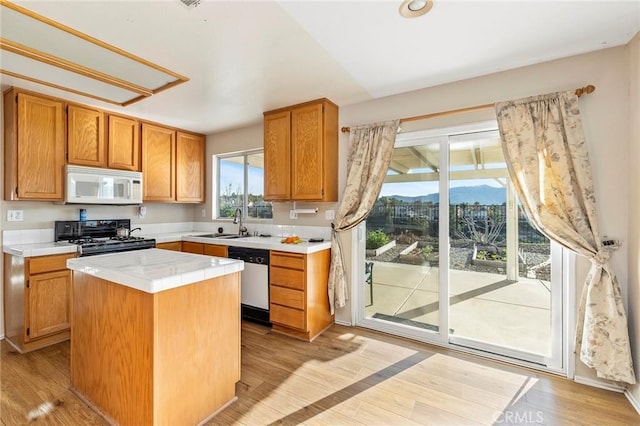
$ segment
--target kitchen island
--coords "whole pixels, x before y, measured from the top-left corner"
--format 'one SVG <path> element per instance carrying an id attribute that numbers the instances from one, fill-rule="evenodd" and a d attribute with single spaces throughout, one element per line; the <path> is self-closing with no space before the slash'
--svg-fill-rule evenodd
<path id="1" fill-rule="evenodd" d="M 202 423 L 235 400 L 235 384 L 240 378 L 240 273 L 244 267 L 243 261 L 155 249 L 69 259 L 66 266 L 73 271 L 73 288 L 71 322 L 71 388 L 111 422 L 123 425 L 185 425 Z"/>

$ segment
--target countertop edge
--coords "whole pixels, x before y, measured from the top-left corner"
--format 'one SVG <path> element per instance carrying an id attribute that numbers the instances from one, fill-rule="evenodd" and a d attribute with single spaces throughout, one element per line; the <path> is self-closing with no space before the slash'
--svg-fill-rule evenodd
<path id="1" fill-rule="evenodd" d="M 331 241 L 325 241 L 318 243 L 313 243 L 305 242 L 298 244 L 289 244 L 281 243 L 281 238 L 277 237 L 251 237 L 231 239 L 201 237 L 193 233 L 181 236 L 181 241 L 193 242 L 209 244 L 262 249 L 287 252 L 305 254 L 313 253 L 331 248 Z"/>
<path id="2" fill-rule="evenodd" d="M 162 234 L 145 234 L 144 236 L 148 238 L 154 238 L 157 244 L 161 243 L 181 241 L 193 242 L 209 244 L 263 249 L 294 253 L 309 254 L 324 250 L 331 249 L 331 241 L 325 241 L 318 243 L 313 243 L 305 242 L 298 244 L 285 244 L 280 242 L 281 238 L 277 237 L 251 237 L 232 239 L 211 238 L 198 236 L 211 234 L 206 232 L 189 231 L 191 232 L 186 232 Z M 65 242 L 51 242 L 47 243 L 17 244 L 11 244 L 3 245 L 3 252 L 7 254 L 23 257 L 32 257 L 71 253 L 77 252 L 77 245 Z"/>
<path id="3" fill-rule="evenodd" d="M 157 249 L 147 249 L 138 251 L 117 253 L 98 256 L 81 257 L 67 260 L 67 268 L 73 271 L 87 274 L 118 284 L 152 294 L 171 289 L 200 282 L 205 280 L 230 274 L 244 270 L 244 262 L 239 260 L 187 253 L 169 251 Z M 141 264 L 140 271 L 133 273 L 125 267 L 118 267 L 118 257 L 127 256 L 129 259 L 132 255 L 163 256 L 163 264 L 171 269 L 170 259 L 164 259 L 173 257 L 182 270 L 172 270 L 161 276 L 151 277 L 144 273 L 144 266 L 157 267 L 152 262 L 148 265 Z M 204 265 L 197 265 L 191 268 L 184 268 L 186 258 L 203 261 Z M 103 266 L 102 261 L 109 256 L 116 266 Z"/>

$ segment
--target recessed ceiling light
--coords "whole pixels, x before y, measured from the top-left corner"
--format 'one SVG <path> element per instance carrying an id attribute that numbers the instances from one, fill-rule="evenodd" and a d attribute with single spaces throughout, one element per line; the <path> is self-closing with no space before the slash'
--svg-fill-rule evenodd
<path id="1" fill-rule="evenodd" d="M 400 6 L 399 11 L 400 15 L 407 18 L 411 18 L 421 16 L 425 14 L 430 11 L 433 6 L 433 0 L 404 0 Z"/>

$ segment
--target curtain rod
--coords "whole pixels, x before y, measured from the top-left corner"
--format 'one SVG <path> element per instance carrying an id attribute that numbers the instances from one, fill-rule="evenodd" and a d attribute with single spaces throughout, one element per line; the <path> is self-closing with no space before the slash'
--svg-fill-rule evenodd
<path id="1" fill-rule="evenodd" d="M 495 104 L 484 104 L 486 105 L 481 105 L 462 108 L 446 111 L 433 113 L 411 117 L 404 118 L 400 119 L 400 123 L 415 121 L 432 118 L 451 115 L 460 113 L 469 112 L 493 108 Z M 587 85 L 587 86 L 579 88 L 575 90 L 575 94 L 579 97 L 585 94 L 589 94 L 595 91 L 595 85 Z M 350 127 L 341 127 L 341 132 L 346 133 L 350 131 Z"/>

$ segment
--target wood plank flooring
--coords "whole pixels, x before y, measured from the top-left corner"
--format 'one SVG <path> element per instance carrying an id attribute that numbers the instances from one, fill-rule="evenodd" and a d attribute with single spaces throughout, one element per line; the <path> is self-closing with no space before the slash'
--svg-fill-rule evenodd
<path id="1" fill-rule="evenodd" d="M 242 329 L 242 378 L 236 388 L 238 400 L 211 420 L 207 425 L 417 425 L 539 424 L 552 425 L 640 425 L 640 418 L 623 395 L 582 385 L 557 377 L 366 330 L 335 325 L 310 344 L 271 332 L 268 328 L 245 322 Z M 26 414 L 47 401 L 62 403 L 36 422 L 43 425 L 102 425 L 106 423 L 69 390 L 69 343 L 65 342 L 24 355 L 17 354 L 10 345 L 2 340 L 0 364 L 1 391 L 0 420 L 2 426 L 28 424 Z"/>

